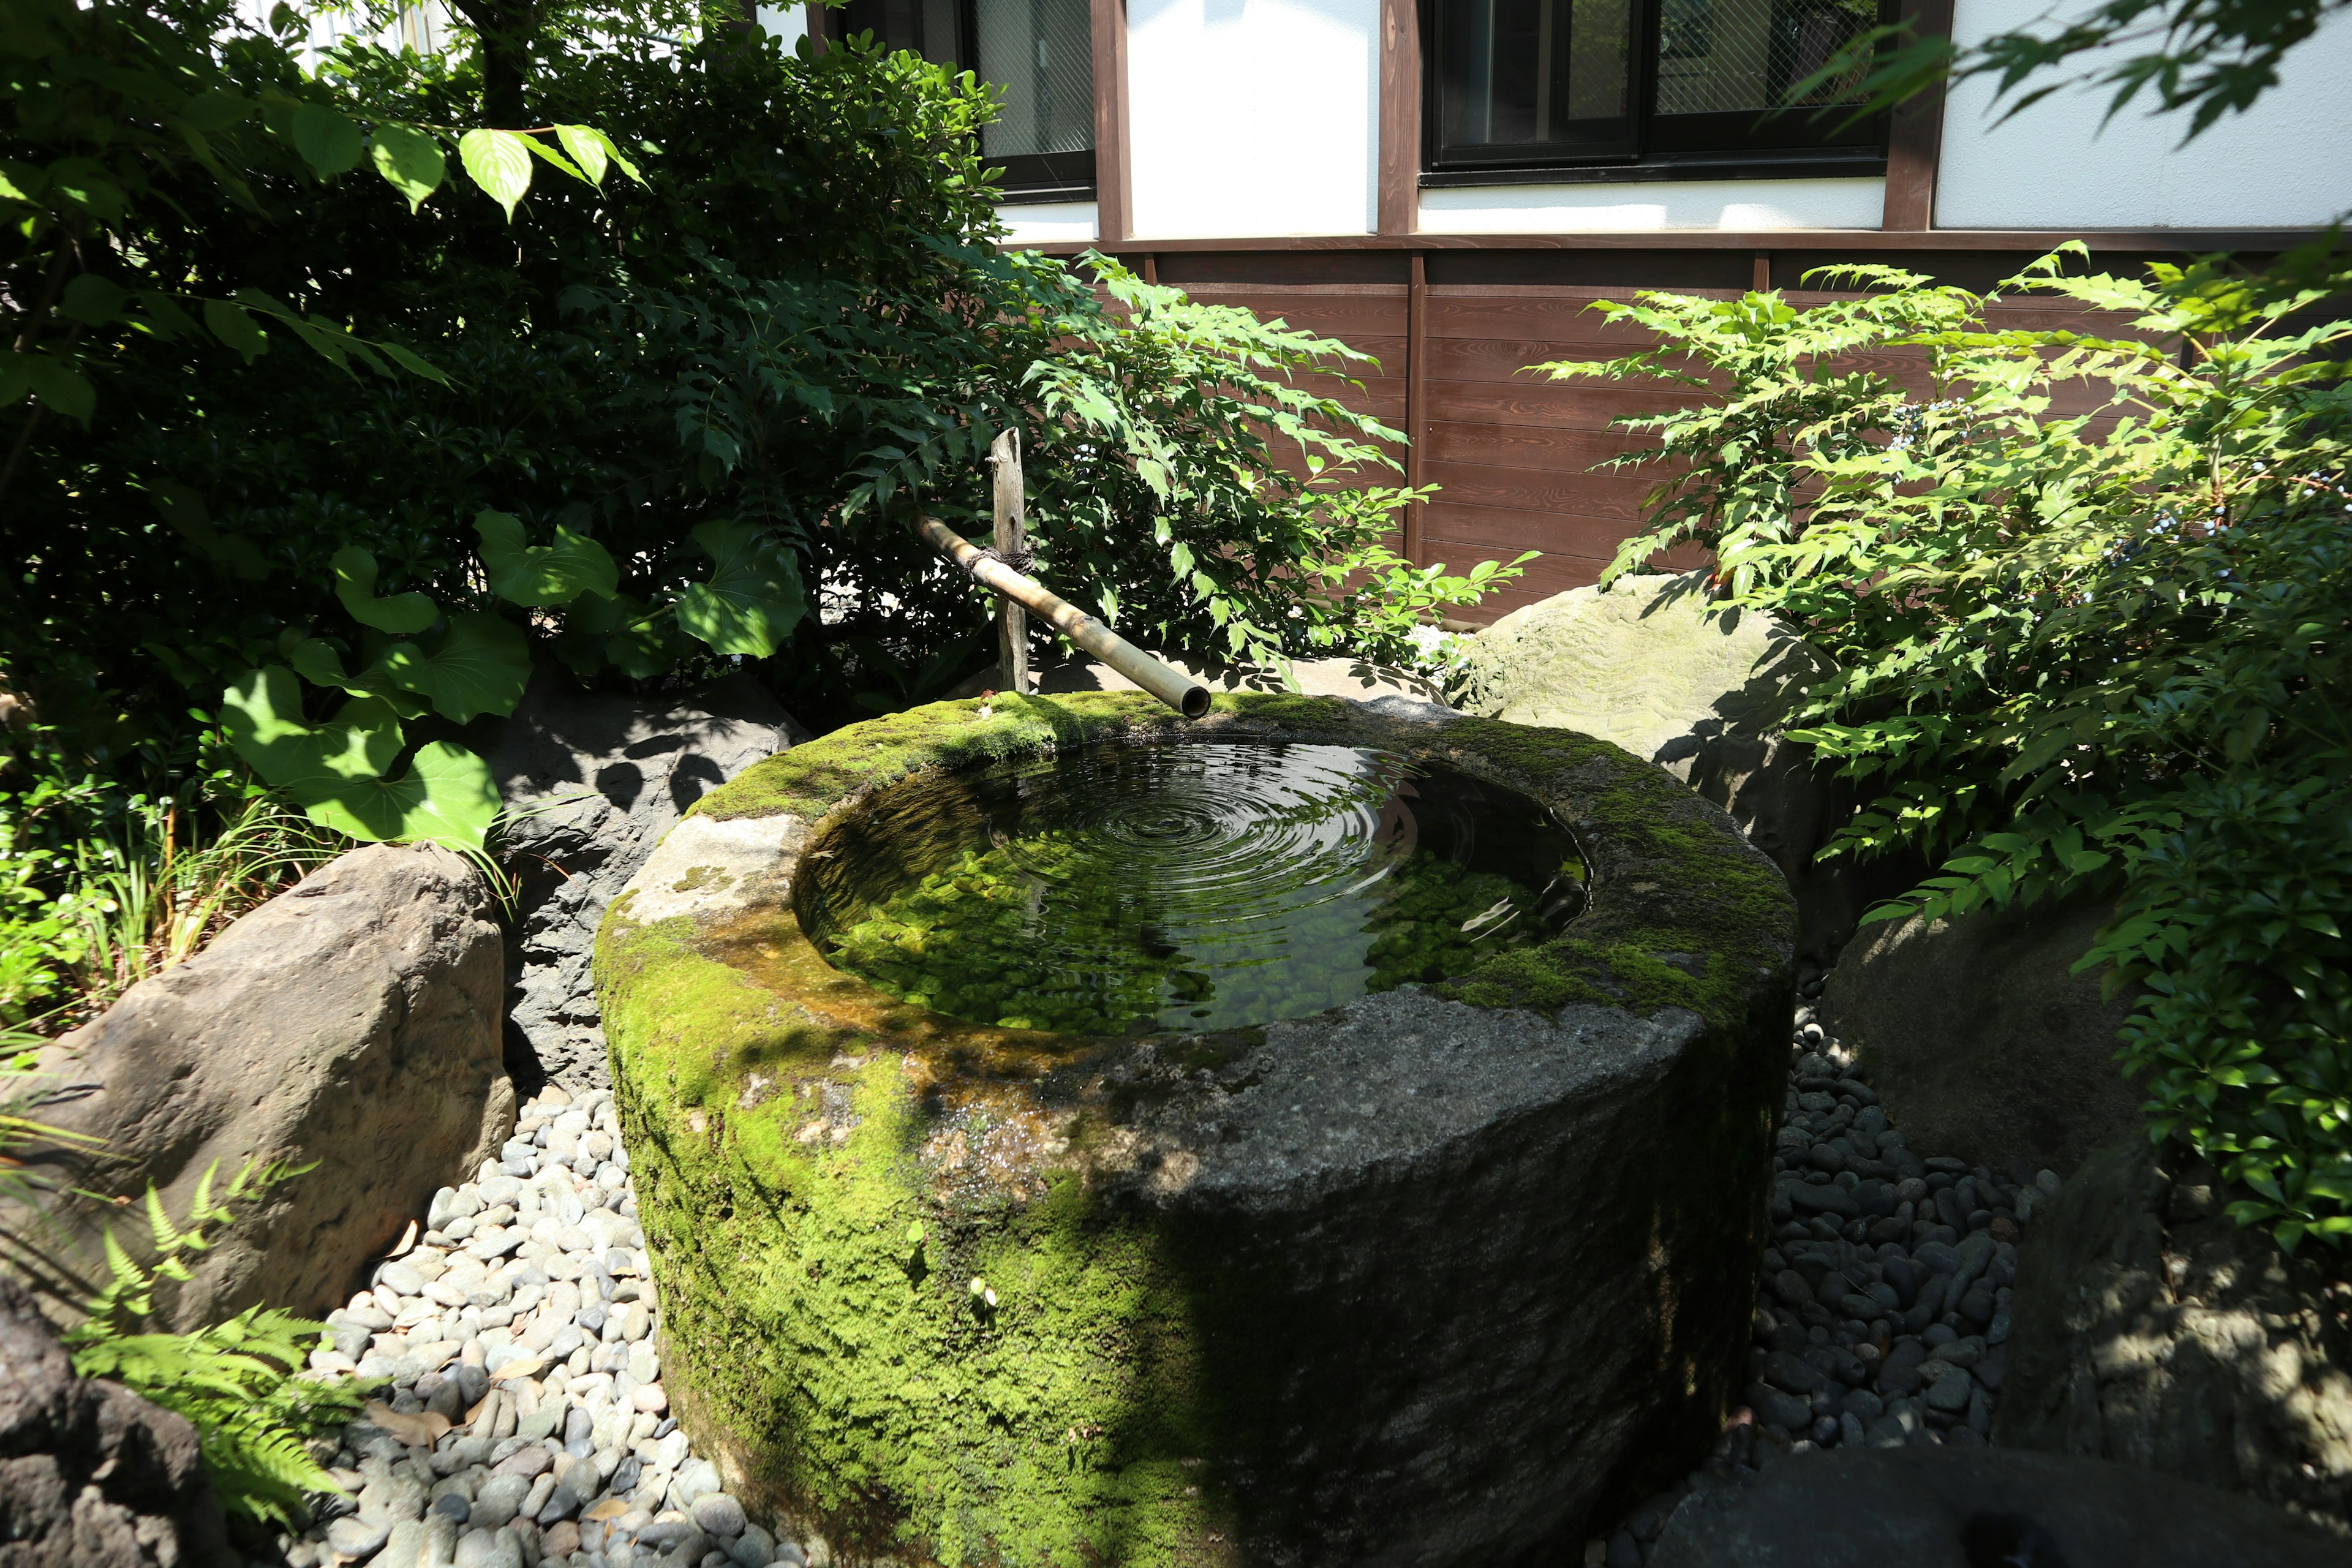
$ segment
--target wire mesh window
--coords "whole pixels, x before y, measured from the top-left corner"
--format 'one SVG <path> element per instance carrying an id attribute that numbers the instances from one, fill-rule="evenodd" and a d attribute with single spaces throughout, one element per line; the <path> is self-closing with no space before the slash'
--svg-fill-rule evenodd
<path id="1" fill-rule="evenodd" d="M 1851 126 L 1817 110 L 1854 100 L 1860 72 L 1812 88 L 1797 102 L 1790 92 L 1822 69 L 1837 51 L 1879 21 L 1884 0 L 1434 0 L 1431 163 L 1437 169 L 1647 163 L 1658 160 L 1868 157 L 1883 148 L 1883 125 L 1874 121 Z"/>
<path id="2" fill-rule="evenodd" d="M 1094 183 L 1095 101 L 1090 0 L 851 0 L 841 20 L 844 34 L 869 31 L 890 47 L 913 50 L 934 61 L 970 69 L 1003 91 L 1002 116 L 982 132 L 982 153 L 988 164 L 1003 169 L 1003 187 L 1010 200 L 1089 199 Z"/>

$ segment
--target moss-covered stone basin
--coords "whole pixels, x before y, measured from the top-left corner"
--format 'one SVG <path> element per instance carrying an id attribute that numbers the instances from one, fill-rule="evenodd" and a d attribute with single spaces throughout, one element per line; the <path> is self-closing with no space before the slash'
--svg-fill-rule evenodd
<path id="1" fill-rule="evenodd" d="M 1189 727 L 1140 696 L 948 702 L 842 731 L 761 764 L 699 803 L 611 909 L 596 963 L 618 1100 L 665 1319 L 664 1374 L 683 1421 L 745 1497 L 821 1531 L 838 1563 L 1327 1564 L 1537 1563 L 1570 1549 L 1594 1509 L 1686 1468 L 1713 1436 L 1738 1381 L 1767 1211 L 1794 912 L 1778 873 L 1715 808 L 1617 748 L 1573 733 L 1324 699 L 1231 696 Z M 1486 955 L 1447 981 L 1370 994 L 1323 1014 L 1216 1034 L 1066 1035 L 968 1023 L 903 1003 L 824 963 L 794 914 L 803 857 L 893 782 L 1052 749 L 1222 738 L 1357 745 L 1440 764 L 1540 801 L 1571 827 L 1589 869 L 1587 908 L 1546 942 Z"/>

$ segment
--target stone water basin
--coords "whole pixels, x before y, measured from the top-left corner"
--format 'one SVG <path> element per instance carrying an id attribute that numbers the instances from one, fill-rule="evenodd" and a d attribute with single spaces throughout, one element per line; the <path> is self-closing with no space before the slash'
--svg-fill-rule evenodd
<path id="1" fill-rule="evenodd" d="M 1794 916 L 1778 873 L 1713 806 L 1607 742 L 1402 704 L 1235 695 L 1190 726 L 1136 695 L 942 703 L 843 731 L 755 766 L 682 821 L 606 916 L 597 962 L 615 1086 L 665 1320 L 671 1397 L 739 1494 L 821 1533 L 837 1563 L 1407 1564 L 1548 1562 L 1580 1541 L 1589 1516 L 1687 1468 L 1712 1439 L 1738 1384 L 1768 1208 Z"/>

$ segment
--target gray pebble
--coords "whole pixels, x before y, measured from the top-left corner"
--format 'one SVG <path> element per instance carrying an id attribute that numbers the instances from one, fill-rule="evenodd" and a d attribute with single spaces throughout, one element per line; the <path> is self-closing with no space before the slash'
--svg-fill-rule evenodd
<path id="1" fill-rule="evenodd" d="M 473 1522 L 493 1529 L 508 1524 L 515 1517 L 533 1484 L 530 1479 L 520 1475 L 503 1474 L 494 1476 L 481 1484 L 477 1493 L 470 1516 Z"/>
<path id="2" fill-rule="evenodd" d="M 747 1524 L 739 1537 L 729 1549 L 729 1555 L 738 1568 L 765 1568 L 775 1559 L 775 1541 L 769 1532 L 758 1525 Z"/>
<path id="3" fill-rule="evenodd" d="M 348 1516 L 334 1521 L 327 1527 L 326 1538 L 329 1548 L 340 1556 L 362 1560 L 371 1556 L 384 1545 L 391 1528 L 389 1521 L 370 1521 L 357 1517 Z"/>
<path id="4" fill-rule="evenodd" d="M 1968 1409 L 1974 1389 L 1973 1383 L 1965 1370 L 1955 1367 L 1946 1367 L 1927 1387 L 1925 1399 L 1930 1408 L 1950 1414 L 1960 1414 Z"/>
<path id="5" fill-rule="evenodd" d="M 732 1538 L 741 1534 L 748 1521 L 742 1506 L 737 1500 L 721 1492 L 713 1492 L 695 1498 L 690 1506 L 691 1518 L 697 1526 L 711 1536 Z"/>
<path id="6" fill-rule="evenodd" d="M 442 1494 L 433 1501 L 429 1511 L 446 1518 L 457 1524 L 463 1525 L 468 1521 L 472 1507 L 462 1492 L 452 1490 Z"/>

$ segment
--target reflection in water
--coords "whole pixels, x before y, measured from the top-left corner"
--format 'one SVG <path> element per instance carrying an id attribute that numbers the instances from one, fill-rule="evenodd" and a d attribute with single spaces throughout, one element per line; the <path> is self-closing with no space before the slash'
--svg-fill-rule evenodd
<path id="1" fill-rule="evenodd" d="M 982 1023 L 1087 1033 L 1234 1027 L 1318 1012 L 1370 991 L 1458 973 L 1486 953 L 1538 940 L 1581 908 L 1583 868 L 1570 836 L 1535 801 L 1455 772 L 1355 747 L 1222 741 L 1149 746 L 1100 746 L 896 786 L 811 849 L 797 889 L 804 929 L 833 963 L 905 1001 Z"/>

